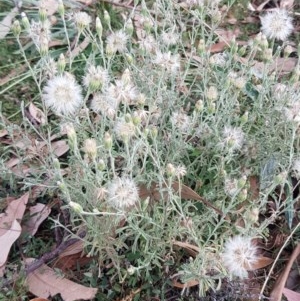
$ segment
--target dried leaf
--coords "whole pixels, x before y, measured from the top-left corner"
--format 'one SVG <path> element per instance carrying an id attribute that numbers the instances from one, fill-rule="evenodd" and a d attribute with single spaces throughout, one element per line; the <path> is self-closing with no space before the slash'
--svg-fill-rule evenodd
<path id="1" fill-rule="evenodd" d="M 47 120 L 45 115 L 44 112 L 37 107 L 32 103 L 30 103 L 29 108 L 29 112 L 34 119 L 38 122 L 43 125 L 46 124 L 46 120 Z"/>
<path id="2" fill-rule="evenodd" d="M 29 208 L 30 216 L 28 220 L 23 224 L 23 228 L 22 232 L 25 232 L 33 236 L 37 231 L 39 226 L 49 215 L 51 211 L 51 209 L 47 206 L 43 204 L 39 203 L 36 204 L 36 205 Z"/>
<path id="3" fill-rule="evenodd" d="M 138 289 L 130 292 L 129 295 L 128 295 L 121 299 L 118 299 L 118 301 L 132 301 L 137 294 L 143 289 L 141 288 Z"/>
<path id="4" fill-rule="evenodd" d="M 263 74 L 269 74 L 275 71 L 280 75 L 288 74 L 294 70 L 297 64 L 297 58 L 290 57 L 288 58 L 283 58 L 279 57 L 275 59 L 274 59 L 271 64 L 267 64 L 262 62 L 257 62 L 253 65 L 251 69 L 253 74 L 255 74 L 256 77 L 261 78 L 265 75 Z"/>
<path id="5" fill-rule="evenodd" d="M 66 248 L 63 252 L 59 254 L 59 258 L 61 258 L 75 254 L 82 252 L 84 248 L 84 242 L 82 240 L 78 240 L 78 241 Z"/>
<path id="6" fill-rule="evenodd" d="M 50 268 L 46 265 L 42 265 L 42 266 L 33 272 L 28 275 L 26 279 L 27 284 L 31 293 L 42 298 L 48 298 L 49 296 L 53 296 L 59 293 L 64 301 L 73 301 L 81 299 L 86 300 L 90 300 L 94 298 L 97 292 L 97 288 L 91 288 L 75 283 L 56 274 L 54 270 Z M 30 264 L 30 259 L 25 262 Z"/>
<path id="7" fill-rule="evenodd" d="M 0 138 L 4 137 L 4 136 L 8 135 L 8 131 L 6 129 L 2 129 L 1 131 L 0 129 Z"/>
<path id="8" fill-rule="evenodd" d="M 256 11 L 259 12 L 263 10 L 264 8 L 271 0 L 267 0 L 265 1 L 256 8 Z"/>
<path id="9" fill-rule="evenodd" d="M 5 165 L 7 168 L 11 168 L 17 165 L 21 160 L 22 159 L 14 157 L 10 159 L 6 162 L 5 161 Z"/>
<path id="10" fill-rule="evenodd" d="M 15 220 L 19 222 L 22 218 L 24 214 L 28 200 L 29 196 L 28 192 L 21 197 L 12 201 L 9 203 L 4 215 L 3 214 L 0 218 L 0 236 L 4 235 L 7 231 L 7 230 L 11 228 L 12 225 Z"/>
<path id="11" fill-rule="evenodd" d="M 18 10 L 16 7 L 12 9 L 0 23 L 0 40 L 4 38 L 9 32 L 11 27 L 12 21 L 18 12 Z"/>
<path id="12" fill-rule="evenodd" d="M 65 140 L 61 140 L 53 142 L 51 144 L 54 154 L 58 157 L 59 157 L 66 153 L 69 149 L 69 147 Z"/>
<path id="13" fill-rule="evenodd" d="M 262 256 L 260 257 L 259 257 L 257 261 L 253 264 L 252 263 L 251 268 L 247 269 L 250 271 L 252 271 L 263 268 L 271 264 L 274 260 L 274 259 Z"/>
<path id="14" fill-rule="evenodd" d="M 196 246 L 192 245 L 188 243 L 178 241 L 174 241 L 173 244 L 174 245 L 176 245 L 185 249 L 191 256 L 196 257 L 200 251 L 200 248 Z"/>
<path id="15" fill-rule="evenodd" d="M 58 7 L 58 1 L 56 0 L 46 0 L 48 1 L 43 1 L 43 7 L 44 7 L 46 11 L 48 16 L 51 16 L 57 11 Z"/>
<path id="16" fill-rule="evenodd" d="M 178 185 L 180 184 L 177 182 L 172 183 L 172 187 L 175 191 L 180 193 L 181 197 L 184 199 L 188 199 L 200 201 L 206 205 L 207 206 L 215 210 L 219 215 L 223 216 L 223 212 L 211 204 L 203 198 L 197 194 L 197 193 L 187 186 L 183 184 Z M 139 196 L 141 199 L 145 199 L 148 197 L 152 198 L 157 201 L 161 199 L 161 193 L 159 192 L 159 188 L 158 184 L 154 183 L 153 183 L 149 190 L 145 185 L 141 185 L 139 188 Z"/>
<path id="17" fill-rule="evenodd" d="M 277 280 L 274 285 L 274 287 L 270 295 L 270 300 L 275 301 L 281 301 L 282 297 L 282 295 L 285 285 L 287 279 L 291 268 L 295 259 L 299 256 L 300 252 L 300 244 L 299 242 L 297 246 L 294 250 L 285 268 L 280 276 Z"/>
<path id="18" fill-rule="evenodd" d="M 289 301 L 300 301 L 300 294 L 299 292 L 295 292 L 287 288 L 283 288 L 283 293 L 287 299 Z"/>
<path id="19" fill-rule="evenodd" d="M 280 5 L 280 7 L 288 10 L 293 8 L 294 4 L 294 0 L 281 0 Z"/>
<path id="20" fill-rule="evenodd" d="M 182 283 L 177 281 L 178 280 L 173 280 L 172 283 L 173 286 L 177 288 L 183 289 L 192 287 L 197 285 L 200 283 L 196 280 L 192 280 L 187 282 L 183 284 Z"/>
<path id="21" fill-rule="evenodd" d="M 21 227 L 19 223 L 15 220 L 14 220 L 11 226 L 4 234 L 0 236 L 0 243 L 1 247 L 0 256 L 0 266 L 2 267 L 5 263 L 11 247 L 13 243 L 17 240 L 21 233 Z"/>

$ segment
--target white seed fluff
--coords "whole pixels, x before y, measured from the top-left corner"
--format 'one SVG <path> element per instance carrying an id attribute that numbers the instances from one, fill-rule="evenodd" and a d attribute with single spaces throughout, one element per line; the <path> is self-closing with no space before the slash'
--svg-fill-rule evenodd
<path id="1" fill-rule="evenodd" d="M 123 210 L 127 208 L 132 206 L 138 202 L 139 198 L 138 189 L 134 181 L 130 178 L 126 176 L 122 176 L 124 177 L 119 177 L 115 179 L 110 183 L 109 184 L 107 188 L 107 200 L 109 205 L 117 209 Z"/>
<path id="2" fill-rule="evenodd" d="M 262 33 L 268 38 L 274 38 L 278 40 L 282 40 L 282 41 L 286 40 L 293 30 L 292 17 L 290 17 L 287 11 L 287 10 L 280 8 L 275 8 L 273 11 L 269 12 L 260 18 L 262 27 L 261 28 Z"/>
<path id="3" fill-rule="evenodd" d="M 258 259 L 257 254 L 257 247 L 252 243 L 252 239 L 249 237 L 245 237 L 238 235 L 231 238 L 226 242 L 224 250 L 222 257 L 224 265 L 227 269 L 231 276 L 235 276 L 241 278 L 246 278 L 248 275 L 247 270 L 251 270 Z"/>
<path id="4" fill-rule="evenodd" d="M 113 53 L 117 52 L 117 51 L 121 53 L 125 52 L 127 48 L 126 47 L 128 37 L 124 31 L 120 30 L 110 34 L 107 38 L 106 43 L 107 41 L 107 49 L 108 49 Z"/>
<path id="5" fill-rule="evenodd" d="M 56 76 L 49 80 L 43 90 L 43 99 L 45 103 L 45 106 L 53 110 L 54 113 L 58 115 L 73 115 L 81 106 L 83 102 L 83 98 L 81 92 L 81 88 L 76 82 L 72 75 L 63 75 L 59 76 Z"/>

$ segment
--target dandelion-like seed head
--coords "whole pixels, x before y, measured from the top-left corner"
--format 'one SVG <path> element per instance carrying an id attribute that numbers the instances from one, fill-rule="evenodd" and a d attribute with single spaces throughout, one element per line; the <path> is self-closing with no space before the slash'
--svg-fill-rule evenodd
<path id="1" fill-rule="evenodd" d="M 186 167 L 182 165 L 180 165 L 176 167 L 175 170 L 175 175 L 179 178 L 181 178 L 185 176 L 187 172 Z"/>
<path id="2" fill-rule="evenodd" d="M 91 92 L 98 90 L 101 90 L 106 87 L 109 82 L 109 78 L 108 71 L 103 68 L 99 66 L 93 66 L 93 65 L 88 68 L 87 73 L 84 77 L 83 79 L 83 83 L 86 88 L 90 89 Z"/>
<path id="3" fill-rule="evenodd" d="M 272 11 L 267 13 L 263 16 L 261 18 L 260 17 L 262 26 L 261 29 L 264 35 L 268 38 L 274 38 L 278 40 L 282 40 L 282 41 L 286 40 L 293 30 L 292 18 L 289 15 L 286 9 L 278 8 L 276 8 Z"/>
<path id="4" fill-rule="evenodd" d="M 173 31 L 167 31 L 169 32 L 164 32 L 160 35 L 160 39 L 164 45 L 169 46 L 177 45 L 179 40 L 179 35 Z"/>
<path id="5" fill-rule="evenodd" d="M 239 128 L 227 126 L 225 126 L 223 133 L 223 140 L 222 145 L 232 151 L 241 149 L 243 145 L 244 141 L 244 132 Z"/>
<path id="6" fill-rule="evenodd" d="M 135 205 L 139 200 L 138 188 L 137 187 L 134 181 L 130 178 L 126 176 L 122 176 L 124 177 L 119 177 L 115 179 L 110 183 L 108 184 L 107 191 L 107 201 L 110 206 L 120 210 L 124 210 L 129 208 L 130 207 Z"/>
<path id="7" fill-rule="evenodd" d="M 153 61 L 154 64 L 159 65 L 159 66 L 172 74 L 176 74 L 177 72 L 180 68 L 180 59 L 178 54 L 172 55 L 171 52 L 163 53 L 157 50 L 156 55 Z"/>
<path id="8" fill-rule="evenodd" d="M 225 181 L 224 185 L 224 189 L 226 194 L 227 195 L 231 197 L 235 196 L 239 191 L 238 183 L 237 179 L 226 178 Z"/>
<path id="9" fill-rule="evenodd" d="M 125 119 L 126 118 L 119 118 L 116 122 L 115 124 L 114 131 L 116 135 L 117 138 L 125 142 L 128 142 L 135 134 L 135 126 L 133 122 L 131 120 L 127 122 Z"/>
<path id="10" fill-rule="evenodd" d="M 71 74 L 66 74 L 54 77 L 49 80 L 43 90 L 43 97 L 46 107 L 52 109 L 55 114 L 60 115 L 73 115 L 81 106 L 83 102 L 83 98 L 81 92 L 81 88 L 76 82 L 74 78 Z"/>
<path id="11" fill-rule="evenodd" d="M 85 12 L 78 12 L 74 14 L 73 19 L 78 30 L 79 31 L 81 32 L 82 31 L 86 28 L 88 27 L 92 20 L 90 16 Z"/>
<path id="12" fill-rule="evenodd" d="M 209 59 L 209 63 L 214 66 L 218 66 L 223 67 L 225 66 L 228 60 L 228 54 L 224 53 L 215 53 L 217 54 L 213 54 Z"/>
<path id="13" fill-rule="evenodd" d="M 139 47 L 143 52 L 148 53 L 154 53 L 157 48 L 157 43 L 153 35 L 149 34 L 150 35 L 146 35 L 144 38 L 139 41 Z"/>
<path id="14" fill-rule="evenodd" d="M 136 104 L 139 94 L 137 88 L 130 82 L 129 81 L 120 79 L 122 80 L 116 80 L 115 83 L 110 85 L 107 91 L 110 96 L 116 99 L 120 103 L 131 105 Z"/>
<path id="15" fill-rule="evenodd" d="M 235 276 L 241 278 L 246 278 L 248 275 L 247 270 L 251 270 L 258 259 L 257 254 L 257 247 L 253 243 L 251 237 L 245 237 L 238 235 L 231 238 L 226 242 L 223 254 L 222 255 L 223 262 L 231 276 Z"/>
<path id="16" fill-rule="evenodd" d="M 191 122 L 190 118 L 186 113 L 182 112 L 178 111 L 180 112 L 173 112 L 173 113 L 170 120 L 173 126 L 180 130 L 180 132 L 185 133 L 189 130 L 191 126 Z"/>
<path id="17" fill-rule="evenodd" d="M 91 102 L 91 109 L 98 113 L 100 113 L 105 116 L 111 119 L 115 117 L 119 104 L 118 100 L 110 95 L 109 93 L 99 93 L 95 94 Z"/>
<path id="18" fill-rule="evenodd" d="M 44 49 L 48 50 L 48 45 L 51 39 L 51 33 L 50 29 L 51 27 L 51 23 L 47 19 L 43 22 L 37 21 L 32 21 L 29 30 L 29 35 L 38 50 L 38 51 L 42 51 Z"/>
<path id="19" fill-rule="evenodd" d="M 118 52 L 123 53 L 125 52 L 127 48 L 126 45 L 128 40 L 128 36 L 127 35 L 123 30 L 119 30 L 110 34 L 107 38 L 106 43 L 107 41 L 107 50 L 108 48 L 110 52 L 114 53 Z"/>

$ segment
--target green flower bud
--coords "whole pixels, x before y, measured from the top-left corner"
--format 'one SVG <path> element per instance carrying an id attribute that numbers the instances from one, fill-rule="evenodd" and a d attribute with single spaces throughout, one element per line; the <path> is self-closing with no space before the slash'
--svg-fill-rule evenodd
<path id="1" fill-rule="evenodd" d="M 21 28 L 20 24 L 18 20 L 14 21 L 14 22 L 12 26 L 12 31 L 14 36 L 17 37 L 19 36 L 21 32 Z"/>

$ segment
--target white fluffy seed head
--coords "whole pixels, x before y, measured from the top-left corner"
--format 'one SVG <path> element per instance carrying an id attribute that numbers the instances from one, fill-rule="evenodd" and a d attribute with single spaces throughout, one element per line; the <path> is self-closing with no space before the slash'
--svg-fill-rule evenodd
<path id="1" fill-rule="evenodd" d="M 244 133 L 241 128 L 226 126 L 225 127 L 223 133 L 223 139 L 222 144 L 224 148 L 226 148 L 231 151 L 238 150 L 242 148 L 244 141 Z"/>
<path id="2" fill-rule="evenodd" d="M 226 242 L 222 256 L 223 261 L 224 265 L 227 269 L 230 275 L 241 278 L 245 278 L 249 275 L 247 271 L 253 268 L 258 259 L 257 254 L 257 248 L 250 237 L 245 237 L 238 235 L 231 238 Z"/>
<path id="3" fill-rule="evenodd" d="M 111 183 L 108 184 L 107 191 L 107 201 L 110 206 L 117 209 L 121 210 L 125 210 L 130 207 L 134 206 L 139 200 L 138 188 L 137 187 L 134 181 L 130 178 L 126 176 L 122 176 L 124 177 L 119 177 L 114 179 Z"/>
<path id="4" fill-rule="evenodd" d="M 83 102 L 83 98 L 81 92 L 81 88 L 76 82 L 74 78 L 71 74 L 63 74 L 65 75 L 56 76 L 49 80 L 43 90 L 43 97 L 45 104 L 45 106 L 53 110 L 54 113 L 58 115 L 73 115 L 81 106 Z"/>
<path id="5" fill-rule="evenodd" d="M 113 54 L 114 53 L 118 52 L 123 53 L 125 52 L 127 48 L 126 46 L 128 39 L 128 37 L 124 31 L 120 30 L 110 34 L 107 38 L 106 42 L 107 44 L 106 49 Z"/>
<path id="6" fill-rule="evenodd" d="M 85 12 L 78 12 L 74 14 L 73 19 L 79 31 L 81 31 L 86 28 L 88 27 L 92 20 L 90 16 Z"/>
<path id="7" fill-rule="evenodd" d="M 88 69 L 86 74 L 83 78 L 83 83 L 86 88 L 90 89 L 91 92 L 98 90 L 101 90 L 106 87 L 109 81 L 109 78 L 108 71 L 103 68 L 99 66 L 95 66 L 91 65 Z"/>
<path id="8" fill-rule="evenodd" d="M 271 39 L 274 38 L 278 40 L 286 40 L 288 37 L 292 32 L 294 27 L 293 26 L 292 19 L 289 15 L 287 11 L 287 10 L 280 8 L 276 8 L 272 11 L 267 13 L 263 16 L 259 19 L 261 19 L 261 23 L 262 25 L 261 30 L 266 37 Z"/>
<path id="9" fill-rule="evenodd" d="M 96 112 L 101 114 L 111 119 L 115 117 L 118 107 L 119 103 L 117 99 L 104 92 L 105 93 L 99 93 L 95 94 L 91 102 L 91 109 Z"/>
<path id="10" fill-rule="evenodd" d="M 173 113 L 170 119 L 173 126 L 177 128 L 181 133 L 187 133 L 192 127 L 190 117 L 184 112 L 176 111 L 178 112 L 173 112 Z"/>

